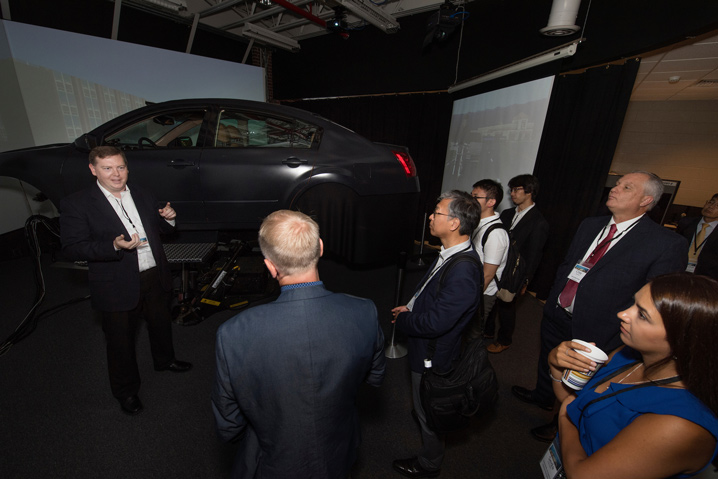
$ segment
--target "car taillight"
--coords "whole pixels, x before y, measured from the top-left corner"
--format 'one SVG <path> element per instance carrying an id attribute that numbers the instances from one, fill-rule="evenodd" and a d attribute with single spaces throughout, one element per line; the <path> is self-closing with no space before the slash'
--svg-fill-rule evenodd
<path id="1" fill-rule="evenodd" d="M 393 151 L 397 159 L 403 167 L 407 177 L 415 177 L 417 174 L 415 165 L 413 160 L 410 155 L 406 152 L 400 151 Z"/>

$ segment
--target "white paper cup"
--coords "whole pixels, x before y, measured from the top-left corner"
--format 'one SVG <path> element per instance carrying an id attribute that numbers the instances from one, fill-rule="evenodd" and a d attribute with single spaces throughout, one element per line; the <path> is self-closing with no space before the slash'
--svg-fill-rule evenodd
<path id="1" fill-rule="evenodd" d="M 590 370 L 586 372 L 568 369 L 563 373 L 562 382 L 569 387 L 575 390 L 581 390 L 608 359 L 608 356 L 598 347 L 581 340 L 574 339 L 571 341 L 578 343 L 591 349 L 591 352 L 587 352 L 582 350 L 574 350 L 590 359 L 597 364 L 595 371 Z"/>

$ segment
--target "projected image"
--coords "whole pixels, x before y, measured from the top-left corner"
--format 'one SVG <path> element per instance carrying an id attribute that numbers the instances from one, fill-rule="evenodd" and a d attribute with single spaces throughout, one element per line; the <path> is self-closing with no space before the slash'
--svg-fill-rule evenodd
<path id="1" fill-rule="evenodd" d="M 481 179 L 491 178 L 506 186 L 509 179 L 519 174 L 532 173 L 543 129 L 554 77 L 549 77 L 455 101 L 453 109 L 443 180 L 442 190 L 455 189 L 470 191 L 472 184 Z M 509 206 L 510 199 L 506 199 L 499 209 Z"/>

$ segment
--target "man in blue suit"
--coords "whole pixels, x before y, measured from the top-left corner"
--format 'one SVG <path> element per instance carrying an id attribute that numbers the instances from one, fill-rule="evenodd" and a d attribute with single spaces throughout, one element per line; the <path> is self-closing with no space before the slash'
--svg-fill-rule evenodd
<path id="1" fill-rule="evenodd" d="M 355 405 L 358 389 L 362 382 L 379 387 L 385 371 L 384 338 L 373 301 L 327 291 L 319 278 L 317 266 L 323 247 L 317 223 L 303 213 L 281 210 L 266 217 L 259 230 L 259 244 L 269 271 L 279 282 L 282 291 L 277 301 L 245 310 L 219 327 L 216 338 L 216 378 L 212 392 L 212 404 L 219 436 L 223 441 L 239 441 L 239 447 L 231 478 L 346 478 L 355 460 L 360 442 L 359 420 Z"/>
<path id="2" fill-rule="evenodd" d="M 539 358 L 536 388 L 531 390 L 518 386 L 512 386 L 512 393 L 523 401 L 535 404 L 547 410 L 553 410 L 554 396 L 548 369 L 548 353 L 561 342 L 575 338 L 595 343 L 600 349 L 609 352 L 621 345 L 619 312 L 629 307 L 633 301 L 633 295 L 651 279 L 662 274 L 685 270 L 687 243 L 685 239 L 657 224 L 645 214 L 657 203 L 663 192 L 663 184 L 660 178 L 651 173 L 638 171 L 622 176 L 611 190 L 606 205 L 613 216 L 589 217 L 581 223 L 574 237 L 564 261 L 558 268 L 553 286 L 546 302 L 541 327 L 541 350 Z M 535 438 L 550 442 L 555 434 L 555 422 L 531 430 Z"/>
<path id="3" fill-rule="evenodd" d="M 169 202 L 160 209 L 152 195 L 135 184 L 127 185 L 129 170 L 124 152 L 113 146 L 101 146 L 90 150 L 88 167 L 97 179 L 96 185 L 66 197 L 61 203 L 60 223 L 63 252 L 68 259 L 88 261 L 89 284 L 93 308 L 102 312 L 102 325 L 107 344 L 107 362 L 111 389 L 126 414 L 134 415 L 144 410 L 138 395 L 140 379 L 135 350 L 136 333 L 141 315 L 146 319 L 155 371 L 187 372 L 193 365 L 176 359 L 174 355 L 169 297 L 172 284 L 171 275 L 160 237 L 160 233 L 171 233 L 174 229 L 176 213 Z"/>
<path id="4" fill-rule="evenodd" d="M 424 360 L 429 357 L 430 344 L 435 342 L 431 368 L 438 373 L 450 372 L 460 355 L 462 333 L 478 308 L 483 291 L 483 267 L 469 237 L 480 222 L 481 206 L 467 192 L 451 191 L 441 195 L 430 219 L 430 233 L 441 240 L 442 246 L 440 254 L 420 284 L 414 296 L 407 305 L 396 307 L 392 311 L 396 320 L 396 328 L 407 334 L 412 386 L 413 404 L 421 429 L 422 448 L 418 455 L 407 459 L 395 460 L 392 465 L 396 471 L 407 477 L 435 477 L 439 475 L 444 453 L 444 437 L 431 430 L 427 425 L 419 394 L 422 373 L 425 369 Z M 456 254 L 469 254 L 476 260 L 455 263 L 442 280 L 442 267 Z"/>

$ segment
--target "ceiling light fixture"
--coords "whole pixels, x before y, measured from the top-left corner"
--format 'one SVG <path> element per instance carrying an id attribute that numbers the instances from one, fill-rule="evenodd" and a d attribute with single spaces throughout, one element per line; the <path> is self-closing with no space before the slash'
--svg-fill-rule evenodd
<path id="1" fill-rule="evenodd" d="M 297 51 L 301 48 L 298 42 L 290 38 L 254 24 L 246 24 L 242 30 L 242 35 L 245 37 L 254 39 L 262 43 L 284 49 L 290 51 Z"/>
<path id="2" fill-rule="evenodd" d="M 400 26 L 396 19 L 379 8 L 370 2 L 365 0 L 336 0 L 337 3 L 344 7 L 356 16 L 360 18 L 387 33 L 394 33 L 398 31 Z"/>
<path id="3" fill-rule="evenodd" d="M 492 80 L 556 60 L 562 58 L 574 55 L 577 48 L 578 42 L 575 42 L 561 48 L 531 57 L 527 59 L 514 63 L 464 82 L 456 84 L 448 88 L 448 92 L 451 93 Z"/>

